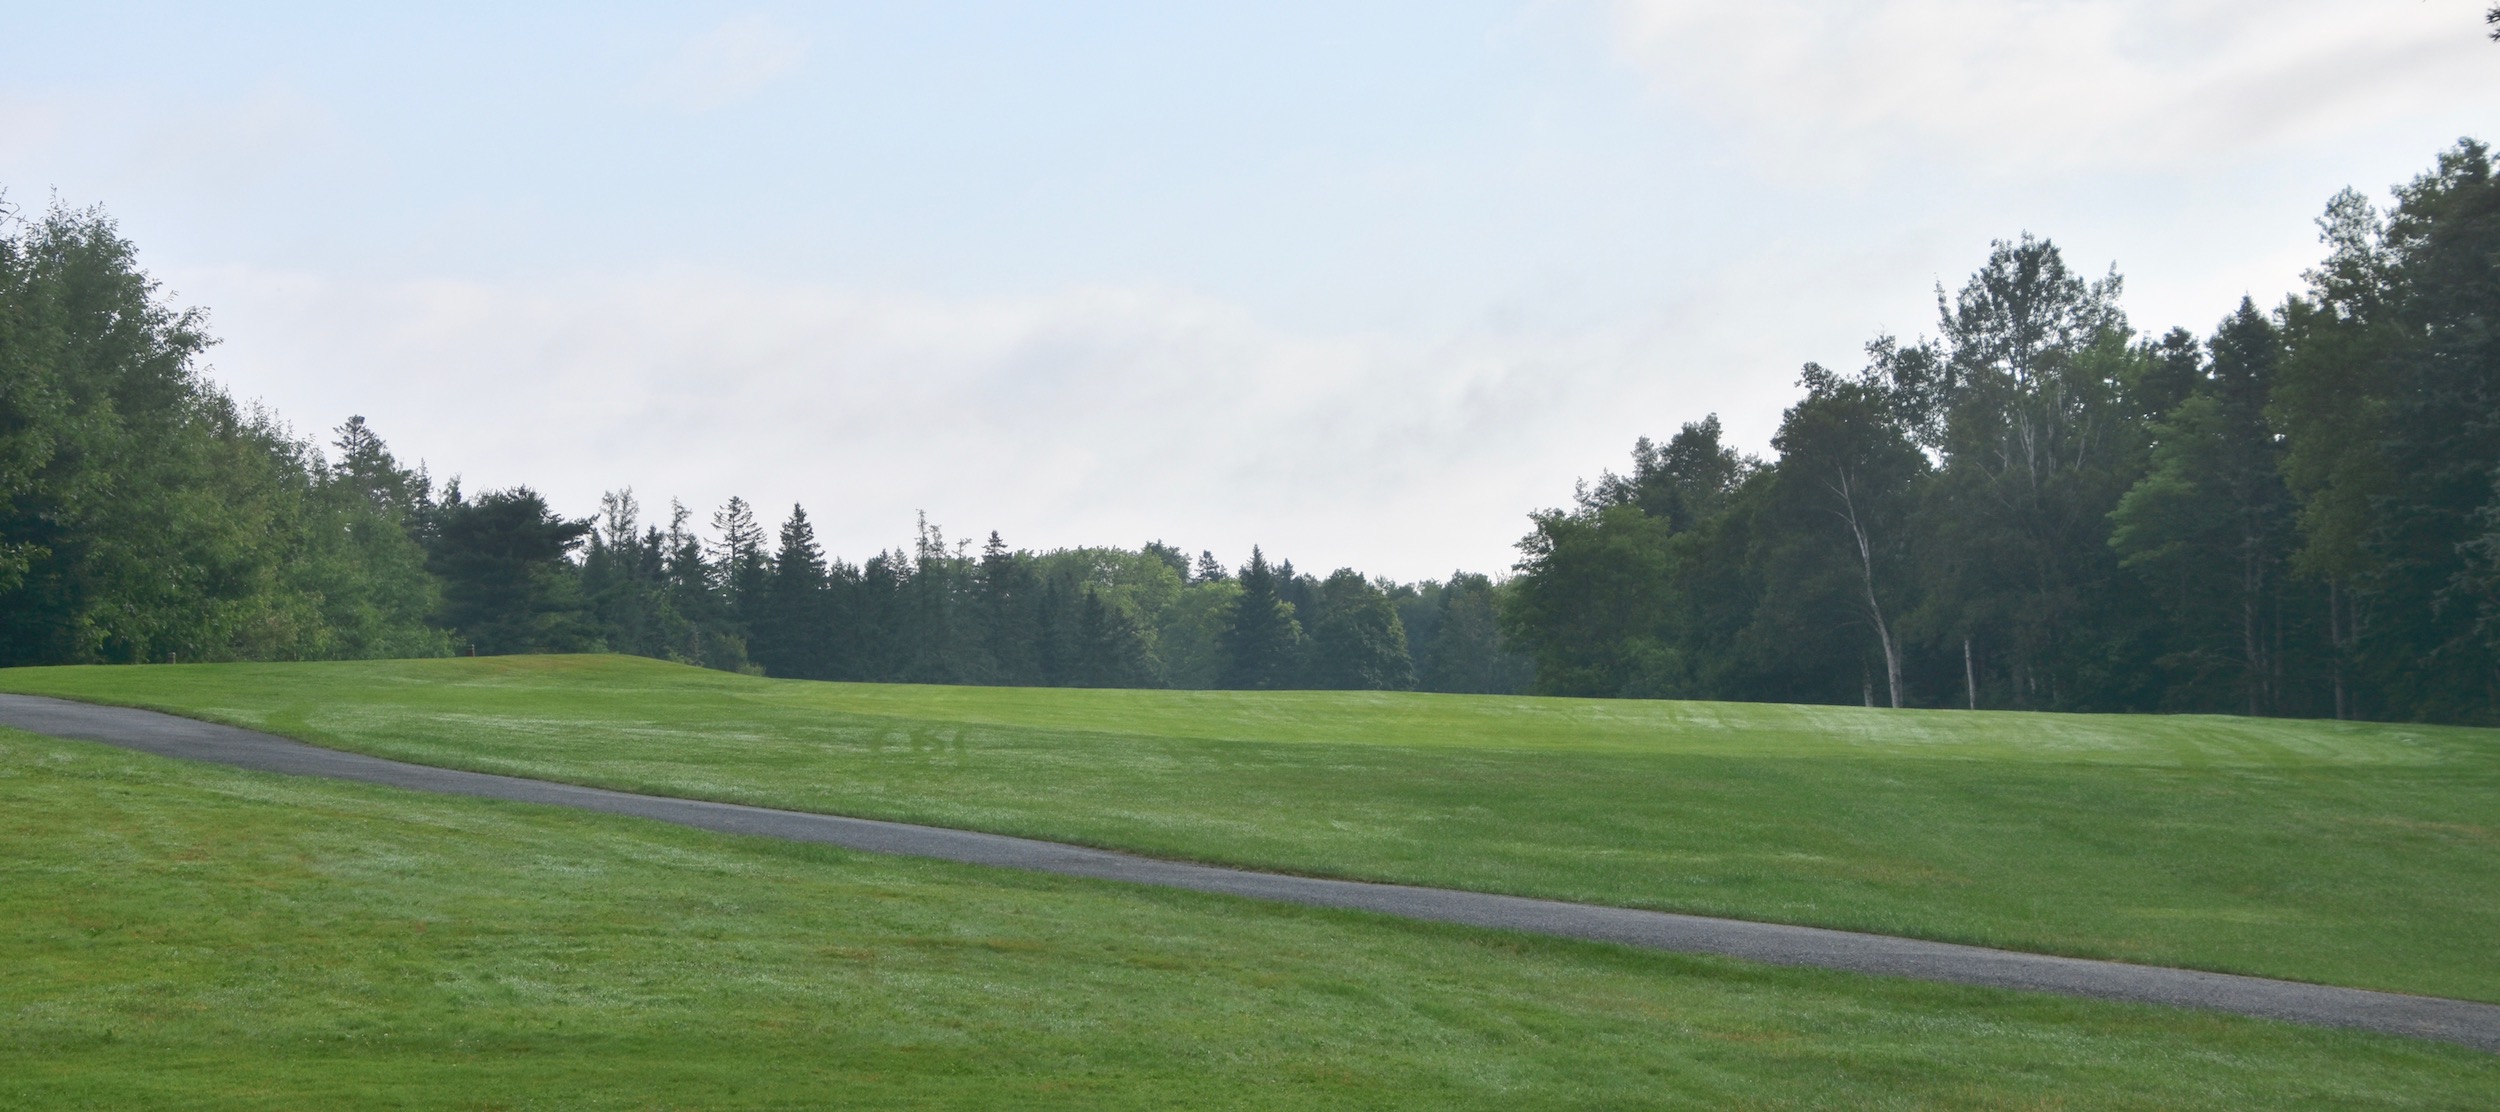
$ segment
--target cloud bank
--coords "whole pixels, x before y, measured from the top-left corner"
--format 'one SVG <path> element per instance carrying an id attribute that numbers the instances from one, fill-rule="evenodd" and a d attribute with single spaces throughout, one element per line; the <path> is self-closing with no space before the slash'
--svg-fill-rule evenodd
<path id="1" fill-rule="evenodd" d="M 1568 482 L 1572 464 L 1552 457 L 1553 424 L 1599 401 L 1582 393 L 1622 360 L 1613 337 L 1424 344 L 1387 336 L 1299 336 L 1268 328 L 1237 307 L 1166 291 L 1095 288 L 1027 298 L 957 301 L 745 282 L 733 275 L 677 273 L 523 287 L 459 281 L 353 284 L 300 274 L 231 270 L 184 276 L 183 289 L 210 293 L 220 328 L 253 359 L 216 372 L 240 395 L 284 399 L 283 413 L 310 426 L 366 413 L 401 452 L 481 487 L 529 481 L 578 511 L 600 490 L 633 484 L 648 506 L 682 496 L 702 515 L 734 492 L 777 518 L 803 499 L 834 549 L 855 559 L 902 539 L 919 509 L 961 535 L 997 527 L 1018 544 L 1137 543 L 1159 536 L 1238 559 L 1252 542 L 1319 560 L 1421 576 L 1450 569 L 1403 565 L 1417 548 L 1498 569 L 1524 510 Z"/>
<path id="2" fill-rule="evenodd" d="M 2494 102 L 2491 50 L 2478 33 L 2480 7 L 2458 0 L 1888 0 L 1847 4 L 1797 0 L 1617 0 L 1612 13 L 1617 46 L 1661 88 L 1743 134 L 1758 155 L 1790 171 L 1850 172 L 1850 163 L 1892 158 L 1941 158 L 1992 171 L 2173 167 L 2285 143 L 2328 141 L 2391 115 L 2446 104 Z"/>

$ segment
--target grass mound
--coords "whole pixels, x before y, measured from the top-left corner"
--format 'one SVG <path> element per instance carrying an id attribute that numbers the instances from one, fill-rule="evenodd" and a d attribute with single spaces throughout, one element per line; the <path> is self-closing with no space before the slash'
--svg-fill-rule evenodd
<path id="1" fill-rule="evenodd" d="M 775 682 L 619 657 L 528 657 L 445 661 L 7 670 L 0 688 L 152 706 L 413 761 L 655 792 L 1000 831 L 1229 864 L 1791 922 L 2489 1000 L 2500 992 L 2500 731 L 2207 717 L 2087 716 L 1360 693 L 1235 693 L 956 688 Z"/>
<path id="2" fill-rule="evenodd" d="M 2459 1048 L 2192 1013 L 1695 959 L 720 836 L 627 819 L 226 770 L 0 731 L 0 1016 L 0 1106 L 209 1108 L 1262 1107 L 1502 1108 L 2473 1107 L 2500 1086 L 2500 1059 Z"/>

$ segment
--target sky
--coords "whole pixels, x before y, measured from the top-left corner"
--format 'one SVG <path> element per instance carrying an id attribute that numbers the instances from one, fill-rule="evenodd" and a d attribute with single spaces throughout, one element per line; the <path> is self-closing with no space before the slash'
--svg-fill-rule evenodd
<path id="1" fill-rule="evenodd" d="M 1737 445 L 1762 453 L 1807 361 L 1854 368 L 1872 337 L 1934 332 L 1937 286 L 1958 287 L 1998 239 L 2046 235 L 2084 272 L 2118 268 L 2137 328 L 2210 330 L 2245 295 L 2276 304 L 2320 256 L 2313 220 L 2340 187 L 2383 197 L 2463 135 L 2500 140 L 2500 44 L 2484 39 L 2481 0 L 1576 0 L 1214 4 L 216 5 L 18 3 L 0 57 L 0 187 L 19 209 L 98 205 L 117 220 L 170 300 L 210 312 L 209 375 L 312 437 L 363 414 L 401 457 L 474 490 L 529 484 L 575 516 L 624 487 L 662 524 L 674 498 L 703 522 L 733 494 L 774 524 L 803 502 L 827 550 L 854 560 L 910 541 L 919 513 L 957 540 L 999 532 L 1017 548 L 1164 541 L 1238 565 L 1254 543 L 1317 573 L 1342 565 L 1404 580 L 1508 568 L 1532 510 L 1568 503 L 1576 480 L 1624 466 L 1631 443 L 1717 412 Z"/>

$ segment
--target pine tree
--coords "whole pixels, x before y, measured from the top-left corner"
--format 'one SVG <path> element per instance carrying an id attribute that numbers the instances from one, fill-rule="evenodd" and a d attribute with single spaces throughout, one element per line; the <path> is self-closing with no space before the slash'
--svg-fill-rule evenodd
<path id="1" fill-rule="evenodd" d="M 588 651 L 601 648 L 573 566 L 566 557 L 593 530 L 590 521 L 564 518 L 554 513 L 539 494 L 525 486 L 466 499 L 451 490 L 444 501 L 429 566 L 444 582 L 443 620 L 479 654 Z"/>
<path id="2" fill-rule="evenodd" d="M 427 499 L 431 485 L 422 472 L 402 468 L 362 415 L 352 416 L 335 430 L 336 438 L 333 443 L 340 455 L 330 474 L 394 520 L 407 521 Z"/>
<path id="3" fill-rule="evenodd" d="M 1237 689 L 1279 689 L 1293 685 L 1301 633 L 1291 606 L 1279 598 L 1277 577 L 1257 546 L 1239 578 L 1241 593 L 1235 600 L 1223 641 L 1226 657 L 1225 686 Z"/>
<path id="4" fill-rule="evenodd" d="M 763 607 L 763 593 L 770 576 L 770 558 L 765 549 L 765 536 L 750 507 L 743 499 L 733 495 L 711 521 L 718 539 L 712 557 L 729 620 L 749 635 Z"/>
<path id="5" fill-rule="evenodd" d="M 1506 648 L 1499 632 L 1499 612 L 1495 586 L 1485 575 L 1454 572 L 1435 602 L 1439 612 L 1432 647 L 1419 676 L 1419 687 L 1429 691 L 1498 694 L 1515 694 L 1526 690 L 1534 675 L 1530 661 Z"/>
<path id="6" fill-rule="evenodd" d="M 1044 682 L 1039 653 L 1039 611 L 1038 583 L 1029 559 L 1008 549 L 998 532 L 993 531 L 984 547 L 977 573 L 980 620 L 989 682 L 1010 685 L 1031 685 Z"/>
<path id="7" fill-rule="evenodd" d="M 827 571 L 823 555 L 803 507 L 795 504 L 790 516 L 780 530 L 778 547 L 766 586 L 761 593 L 764 605 L 755 622 L 752 652 L 770 675 L 799 678 L 826 678 L 832 673 L 829 647 L 832 633 L 827 624 Z"/>
<path id="8" fill-rule="evenodd" d="M 2293 498 L 2282 477 L 2282 447 L 2263 416 L 2283 350 L 2279 331 L 2245 298 L 2238 310 L 2221 324 L 2211 342 L 2211 373 L 2156 423 L 2149 471 L 2112 510 L 2110 544 L 2164 601 L 2173 642 L 2153 664 L 2163 671 L 2166 709 L 2283 713 L 2290 704 L 2285 624 L 2312 609 L 2293 598 L 2288 566 L 2295 541 Z M 2301 701 L 2302 711 L 2329 710 Z"/>
<path id="9" fill-rule="evenodd" d="M 744 637 L 729 627 L 726 608 L 715 581 L 715 570 L 708 563 L 702 541 L 689 526 L 691 511 L 672 499 L 669 531 L 664 542 L 664 581 L 669 608 L 683 623 L 673 630 L 670 652 L 682 652 L 684 661 L 722 670 L 737 670 L 747 664 Z"/>
<path id="10" fill-rule="evenodd" d="M 1110 688 L 1150 686 L 1151 682 L 1144 637 L 1135 620 L 1122 609 L 1107 602 L 1090 587 L 1082 592 L 1074 641 L 1077 657 L 1069 679 L 1073 686 Z"/>

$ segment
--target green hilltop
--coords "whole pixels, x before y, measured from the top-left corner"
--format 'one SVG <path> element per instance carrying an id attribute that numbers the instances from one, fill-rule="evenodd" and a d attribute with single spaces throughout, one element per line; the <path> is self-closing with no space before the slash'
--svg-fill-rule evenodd
<path id="1" fill-rule="evenodd" d="M 618 788 L 1019 834 L 1219 863 L 1865 930 L 2500 1002 L 2500 733 L 2480 729 L 2190 716 L 2078 716 L 1360 692 L 1184 692 L 924 687 L 767 680 L 619 656 L 542 656 L 394 662 L 17 669 L 0 672 L 0 688 L 160 708 L 393 758 Z"/>
<path id="2" fill-rule="evenodd" d="M 1209 1108 L 1328 1107 L 1466 1109 L 1778 1107 L 1995 1108 L 2014 1106 L 2469 1108 L 2500 1085 L 2500 1058 L 2458 1047 L 2197 1013 L 1692 958 L 738 838 L 619 818 L 227 770 L 0 730 L 0 1086 L 0 1106 L 82 1108 Z"/>

